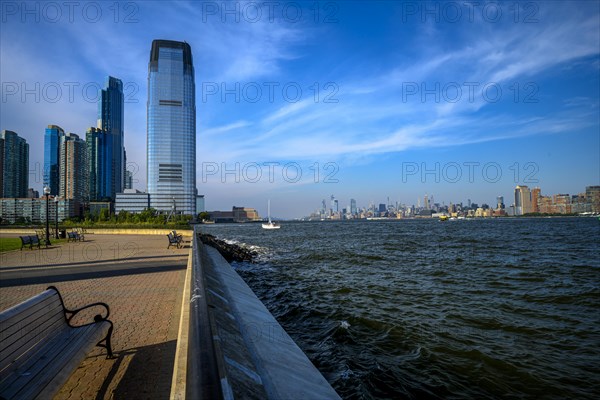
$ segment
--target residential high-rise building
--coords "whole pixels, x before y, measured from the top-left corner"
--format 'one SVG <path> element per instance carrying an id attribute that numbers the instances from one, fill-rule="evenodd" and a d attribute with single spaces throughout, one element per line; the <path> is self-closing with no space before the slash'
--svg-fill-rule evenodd
<path id="1" fill-rule="evenodd" d="M 521 186 L 516 186 L 515 191 L 515 215 L 522 215 L 533 212 L 531 196 L 531 192 L 528 186 L 523 185 Z"/>
<path id="2" fill-rule="evenodd" d="M 0 197 L 9 198 L 26 198 L 28 194 L 29 178 L 29 146 L 24 138 L 22 138 L 15 132 L 8 130 L 2 130 L 0 134 L 0 175 L 2 178 L 0 188 Z"/>
<path id="3" fill-rule="evenodd" d="M 58 195 L 60 188 L 60 145 L 61 137 L 65 134 L 63 129 L 56 125 L 48 125 L 45 131 L 44 142 L 44 156 L 43 185 L 50 187 L 50 195 Z"/>
<path id="4" fill-rule="evenodd" d="M 539 212 L 539 200 L 541 196 L 541 189 L 538 187 L 531 189 L 531 202 L 532 212 L 536 213 Z"/>
<path id="5" fill-rule="evenodd" d="M 124 147 L 124 104 L 123 85 L 121 80 L 110 76 L 108 76 L 105 83 L 105 88 L 101 90 L 98 105 L 97 128 L 101 129 L 111 136 L 111 147 L 110 182 L 106 182 L 110 189 L 107 196 L 114 200 L 116 193 L 123 191 L 124 185 L 125 154 Z"/>
<path id="6" fill-rule="evenodd" d="M 586 200 L 590 205 L 591 203 L 591 211 L 595 213 L 596 213 L 600 212 L 600 186 L 587 186 L 586 189 Z"/>
<path id="7" fill-rule="evenodd" d="M 196 207 L 196 119 L 195 96 L 195 76 L 191 48 L 188 43 L 166 40 L 154 40 L 152 44 L 148 72 L 147 133 L 147 152 L 148 190 L 152 207 L 162 212 L 169 212 L 174 205 L 178 213 L 194 215 Z"/>
<path id="8" fill-rule="evenodd" d="M 58 194 L 61 198 L 74 200 L 81 202 L 87 199 L 88 184 L 86 159 L 87 149 L 86 142 L 73 133 L 68 133 L 61 137 L 60 144 L 60 165 L 59 169 L 60 175 L 60 189 Z"/>
<path id="9" fill-rule="evenodd" d="M 112 154 L 112 143 L 113 135 L 101 129 L 90 127 L 86 132 L 86 142 L 87 152 L 86 156 L 88 185 L 87 194 L 89 197 L 89 201 L 103 201 L 108 199 L 112 199 L 112 191 L 114 187 L 112 184 L 112 163 L 113 159 Z"/>

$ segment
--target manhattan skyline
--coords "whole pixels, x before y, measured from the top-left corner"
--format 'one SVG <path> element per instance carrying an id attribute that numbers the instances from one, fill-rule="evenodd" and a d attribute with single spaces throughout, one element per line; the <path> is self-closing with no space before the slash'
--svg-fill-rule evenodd
<path id="1" fill-rule="evenodd" d="M 66 10 L 56 22 L 40 8 L 37 22 L 34 14 L 14 15 L 3 9 L 1 32 L 2 128 L 17 132 L 30 146 L 30 171 L 43 168 L 43 135 L 47 125 L 56 125 L 83 138 L 97 111 L 97 92 L 106 76 L 117 76 L 123 82 L 125 126 L 124 135 L 127 160 L 134 175 L 134 188 L 146 190 L 146 110 L 149 44 L 155 39 L 186 41 L 194 50 L 196 70 L 196 186 L 210 210 L 228 210 L 232 205 L 254 207 L 266 215 L 266 198 L 272 199 L 272 214 L 289 219 L 309 214 L 320 200 L 334 192 L 338 198 L 355 198 L 361 205 L 390 198 L 410 205 L 425 193 L 434 193 L 439 202 L 471 200 L 491 204 L 498 195 L 509 199 L 516 185 L 542 186 L 548 193 L 575 193 L 600 182 L 599 139 L 599 3 L 528 2 L 493 6 L 466 7 L 463 3 L 430 3 L 428 9 L 419 2 L 350 2 L 304 3 L 283 3 L 271 13 L 264 4 L 259 18 L 245 2 L 232 2 L 228 13 L 217 3 L 178 2 L 165 9 L 158 3 L 119 3 L 119 15 L 102 4 L 102 17 L 96 21 L 76 10 L 71 21 Z M 30 178 L 30 187 L 40 190 L 43 182 Z M 262 179 L 255 179 L 255 163 L 262 167 Z M 268 179 L 269 165 L 276 165 L 273 182 Z M 291 165 L 286 176 L 280 168 Z"/>

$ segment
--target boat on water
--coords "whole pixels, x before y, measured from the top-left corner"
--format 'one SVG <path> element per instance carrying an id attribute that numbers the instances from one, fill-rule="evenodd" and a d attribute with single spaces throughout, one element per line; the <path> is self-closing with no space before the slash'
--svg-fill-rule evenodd
<path id="1" fill-rule="evenodd" d="M 262 228 L 271 230 L 272 229 L 279 229 L 280 227 L 280 225 L 276 223 L 272 222 L 270 212 L 270 200 L 268 200 L 268 222 L 262 224 Z"/>
<path id="2" fill-rule="evenodd" d="M 450 218 L 446 215 L 440 215 L 439 218 L 440 221 L 446 221 Z"/>

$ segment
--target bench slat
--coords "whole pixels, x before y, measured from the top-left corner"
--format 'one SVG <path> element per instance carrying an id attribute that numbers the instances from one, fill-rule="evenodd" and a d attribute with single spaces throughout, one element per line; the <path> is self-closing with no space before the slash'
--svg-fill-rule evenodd
<path id="1" fill-rule="evenodd" d="M 45 301 L 50 298 L 54 297 L 58 298 L 57 293 L 53 290 L 45 290 L 45 291 L 26 300 L 20 303 L 5 310 L 0 313 L 0 324 L 3 324 L 11 318 L 20 314 L 30 308 L 35 306 L 39 303 Z"/>
<path id="2" fill-rule="evenodd" d="M 64 327 L 68 327 L 65 320 L 62 305 L 56 291 L 47 291 L 13 307 L 0 314 L 0 373 L 4 374 L 5 368 L 18 359 L 38 342 L 51 339 L 52 336 L 59 334 Z"/>
<path id="3" fill-rule="evenodd" d="M 10 342 L 14 340 L 13 336 L 20 333 L 24 328 L 33 323 L 40 324 L 44 322 L 44 320 L 65 320 L 62 306 L 60 302 L 50 301 L 46 301 L 26 310 L 21 314 L 15 316 L 5 321 L 0 322 L 0 350 L 3 349 L 6 342 Z"/>
<path id="4" fill-rule="evenodd" d="M 83 360 L 88 352 L 101 340 L 105 337 L 110 327 L 110 323 L 102 322 L 91 325 L 75 328 L 70 328 L 61 335 L 48 342 L 44 349 L 43 353 L 39 353 L 35 359 L 31 359 L 22 366 L 19 377 L 15 380 L 0 383 L 0 395 L 9 398 L 30 399 L 40 396 L 51 398 L 66 381 L 74 370 Z"/>
<path id="5" fill-rule="evenodd" d="M 21 368 L 23 364 L 27 363 L 30 357 L 34 357 L 38 350 L 46 346 L 49 341 L 58 336 L 64 331 L 70 329 L 65 323 L 64 321 L 55 321 L 54 323 L 43 326 L 40 331 L 40 335 L 45 337 L 41 340 L 37 340 L 37 338 L 29 342 L 17 341 L 3 351 L 1 355 L 2 360 L 0 362 L 1 367 L 0 372 L 0 381 L 11 374 L 17 369 Z"/>

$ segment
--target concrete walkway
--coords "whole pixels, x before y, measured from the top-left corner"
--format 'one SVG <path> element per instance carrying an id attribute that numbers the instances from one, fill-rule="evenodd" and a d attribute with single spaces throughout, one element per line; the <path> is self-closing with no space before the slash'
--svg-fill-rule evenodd
<path id="1" fill-rule="evenodd" d="M 67 307 L 72 309 L 100 301 L 109 304 L 111 312 L 110 319 L 114 322 L 113 345 L 116 359 L 106 360 L 104 349 L 96 348 L 84 361 L 57 395 L 56 399 L 160 399 L 169 397 L 181 306 L 182 292 L 189 249 L 167 249 L 167 238 L 163 236 L 131 235 L 92 235 L 86 235 L 86 241 L 64 244 L 47 249 L 15 251 L 0 254 L 0 309 L 5 309 L 42 291 L 51 284 L 60 290 Z M 4 233 L 0 237 L 19 236 Z M 130 268 L 133 262 L 137 268 Z"/>

